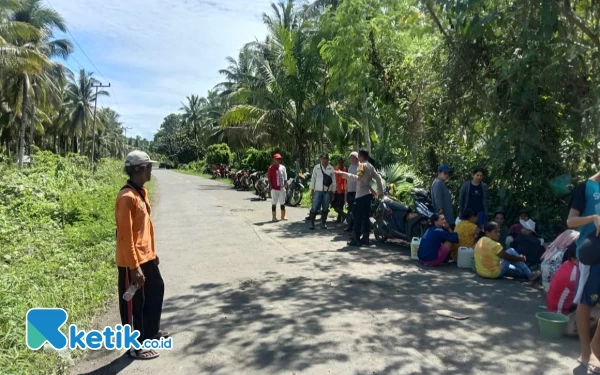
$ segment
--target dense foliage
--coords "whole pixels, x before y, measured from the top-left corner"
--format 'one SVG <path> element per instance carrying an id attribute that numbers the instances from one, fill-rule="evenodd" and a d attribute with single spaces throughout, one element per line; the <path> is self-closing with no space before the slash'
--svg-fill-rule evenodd
<path id="1" fill-rule="evenodd" d="M 93 73 L 82 70 L 74 74 L 55 59 L 66 59 L 73 51 L 72 41 L 54 38 L 55 30 L 66 32 L 66 22 L 59 13 L 43 4 L 43 0 L 0 0 L 0 160 L 3 154 L 10 160 L 19 162 L 19 167 L 26 159 L 22 156 L 34 154 L 34 146 L 62 154 L 73 152 L 89 156 L 94 152 L 96 159 L 103 157 L 114 157 L 121 158 L 137 144 L 141 148 L 150 149 L 150 143 L 143 144 L 139 138 L 127 140 L 123 133 L 124 129 L 117 113 L 109 108 L 99 108 L 96 117 L 96 133 L 94 138 L 94 108 L 96 96 L 109 96 L 108 92 L 92 87 L 98 82 Z"/>
<path id="2" fill-rule="evenodd" d="M 581 180 L 598 169 L 600 132 L 600 6 L 595 0 L 535 1 L 508 2 L 485 0 L 357 0 L 347 1 L 320 0 L 308 5 L 287 0 L 274 5 L 263 17 L 269 33 L 265 39 L 243 45 L 237 58 L 228 58 L 228 67 L 219 72 L 226 78 L 204 98 L 190 97 L 184 111 L 190 129 L 207 136 L 197 139 L 196 149 L 203 150 L 214 142 L 227 142 L 237 156 L 250 147 L 262 150 L 281 150 L 306 169 L 322 150 L 345 155 L 359 147 L 368 147 L 382 166 L 400 163 L 416 173 L 427 188 L 438 164 L 449 163 L 455 171 L 451 189 L 457 193 L 461 182 L 470 179 L 470 170 L 478 165 L 486 169 L 493 207 L 505 209 L 513 218 L 520 207 L 528 206 L 547 234 L 554 234 L 564 223 L 571 176 Z M 167 127 L 164 123 L 156 143 L 167 138 Z"/>
<path id="3" fill-rule="evenodd" d="M 0 368 L 2 373 L 23 374 L 39 373 L 40 369 L 58 369 L 65 364 L 51 351 L 45 354 L 28 350 L 25 344 L 25 331 L 24 318 L 28 309 L 34 307 L 60 307 L 69 311 L 69 323 L 84 325 L 99 307 L 103 306 L 109 294 L 115 292 L 114 239 L 114 199 L 127 178 L 122 171 L 122 162 L 102 160 L 93 174 L 87 166 L 87 158 L 71 154 L 66 158 L 47 152 L 38 152 L 36 158 L 35 165 L 22 171 L 5 167 L 0 170 L 0 288 L 0 331 L 2 335 L 0 342 Z"/>
<path id="4" fill-rule="evenodd" d="M 206 160 L 209 165 L 219 165 L 223 164 L 228 165 L 232 160 L 232 156 L 230 148 L 227 144 L 213 144 L 208 147 L 206 155 Z"/>

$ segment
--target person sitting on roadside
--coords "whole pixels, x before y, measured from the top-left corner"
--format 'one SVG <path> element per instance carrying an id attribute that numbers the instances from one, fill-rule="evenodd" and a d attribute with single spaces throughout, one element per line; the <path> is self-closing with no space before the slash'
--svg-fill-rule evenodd
<path id="1" fill-rule="evenodd" d="M 418 259 L 424 264 L 430 266 L 438 266 L 444 264 L 448 259 L 453 244 L 458 243 L 459 241 L 459 235 L 456 233 L 451 231 L 450 227 L 443 214 L 433 214 L 430 220 L 430 226 L 425 233 L 420 243 L 418 251 Z"/>
<path id="2" fill-rule="evenodd" d="M 527 259 L 526 263 L 529 268 L 539 267 L 541 261 L 541 257 L 545 250 L 540 241 L 535 231 L 536 223 L 530 219 L 526 221 L 523 220 L 519 221 L 522 227 L 520 235 L 512 242 L 511 247 L 516 250 L 518 254 L 524 255 Z"/>
<path id="3" fill-rule="evenodd" d="M 506 248 L 506 241 L 508 236 L 509 230 L 509 228 L 505 225 L 506 221 L 506 217 L 505 213 L 501 211 L 497 211 L 494 215 L 494 220 L 500 227 L 500 242 L 503 247 Z"/>
<path id="4" fill-rule="evenodd" d="M 480 228 L 477 226 L 478 216 L 472 209 L 468 208 L 461 214 L 461 221 L 455 226 L 455 231 L 458 235 L 458 243 L 454 244 L 450 254 L 452 259 L 456 261 L 458 258 L 458 249 L 461 247 L 472 248 L 474 247 L 476 235 L 480 232 Z"/>
<path id="5" fill-rule="evenodd" d="M 562 233 L 550 244 L 541 258 L 542 283 L 545 290 L 547 292 L 550 286 L 551 281 L 554 275 L 564 262 L 563 259 L 564 254 L 572 247 L 576 249 L 576 242 L 579 237 L 579 232 L 572 229 L 568 229 Z"/>
<path id="6" fill-rule="evenodd" d="M 521 212 L 520 210 L 519 222 L 511 226 L 509 230 L 509 234 L 506 240 L 506 244 L 505 244 L 507 248 L 511 247 L 511 243 L 521 234 L 522 225 L 520 223 L 521 220 L 526 221 L 530 219 L 530 216 L 527 210 L 522 210 Z"/>
<path id="7" fill-rule="evenodd" d="M 484 278 L 495 279 L 507 276 L 517 278 L 527 278 L 532 281 L 536 279 L 540 276 L 540 272 L 536 271 L 532 272 L 525 263 L 526 257 L 517 253 L 513 248 L 505 250 L 499 242 L 500 236 L 500 228 L 498 224 L 492 221 L 487 223 L 484 227 L 484 231 L 479 234 L 476 243 L 474 250 L 474 255 L 477 274 Z"/>

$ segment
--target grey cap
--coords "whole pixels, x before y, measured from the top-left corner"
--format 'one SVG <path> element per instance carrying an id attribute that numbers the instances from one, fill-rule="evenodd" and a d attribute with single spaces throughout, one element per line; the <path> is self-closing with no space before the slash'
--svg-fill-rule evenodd
<path id="1" fill-rule="evenodd" d="M 125 165 L 126 167 L 133 166 L 138 166 L 146 164 L 157 163 L 157 161 L 151 160 L 148 154 L 142 151 L 136 150 L 131 152 L 126 156 Z"/>

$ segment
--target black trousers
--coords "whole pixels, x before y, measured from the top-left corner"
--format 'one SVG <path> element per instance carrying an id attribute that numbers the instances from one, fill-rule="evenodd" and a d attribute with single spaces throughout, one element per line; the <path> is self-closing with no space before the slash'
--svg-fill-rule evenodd
<path id="1" fill-rule="evenodd" d="M 353 216 L 354 204 L 356 193 L 357 192 L 348 192 L 347 195 L 348 213 L 348 217 L 347 219 L 349 228 L 353 228 L 354 217 Z"/>
<path id="2" fill-rule="evenodd" d="M 122 325 L 130 325 L 132 329 L 141 332 L 138 341 L 142 344 L 144 340 L 153 338 L 159 331 L 164 294 L 164 283 L 160 273 L 157 261 L 154 260 L 140 265 L 145 278 L 145 282 L 143 287 L 137 290 L 131 301 L 125 301 L 122 297 L 125 292 L 129 287 L 132 281 L 130 270 L 125 267 L 118 267 L 119 306 Z"/>
<path id="3" fill-rule="evenodd" d="M 366 195 L 355 199 L 354 204 L 353 212 L 354 220 L 354 228 L 355 240 L 358 241 L 362 232 L 363 236 L 362 240 L 365 241 L 369 239 L 370 229 L 370 222 L 369 218 L 372 199 L 371 193 Z"/>

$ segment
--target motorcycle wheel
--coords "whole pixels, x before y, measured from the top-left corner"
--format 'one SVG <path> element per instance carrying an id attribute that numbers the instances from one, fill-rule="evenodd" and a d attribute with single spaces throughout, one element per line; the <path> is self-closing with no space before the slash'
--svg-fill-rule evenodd
<path id="1" fill-rule="evenodd" d="M 383 236 L 378 227 L 378 226 L 377 222 L 374 226 L 374 236 L 377 242 L 384 243 L 388 240 L 388 237 L 384 236 Z"/>
<path id="2" fill-rule="evenodd" d="M 300 190 L 294 189 L 291 193 L 290 199 L 289 200 L 289 204 L 291 207 L 295 207 L 299 205 L 301 203 L 302 197 L 302 193 Z"/>

